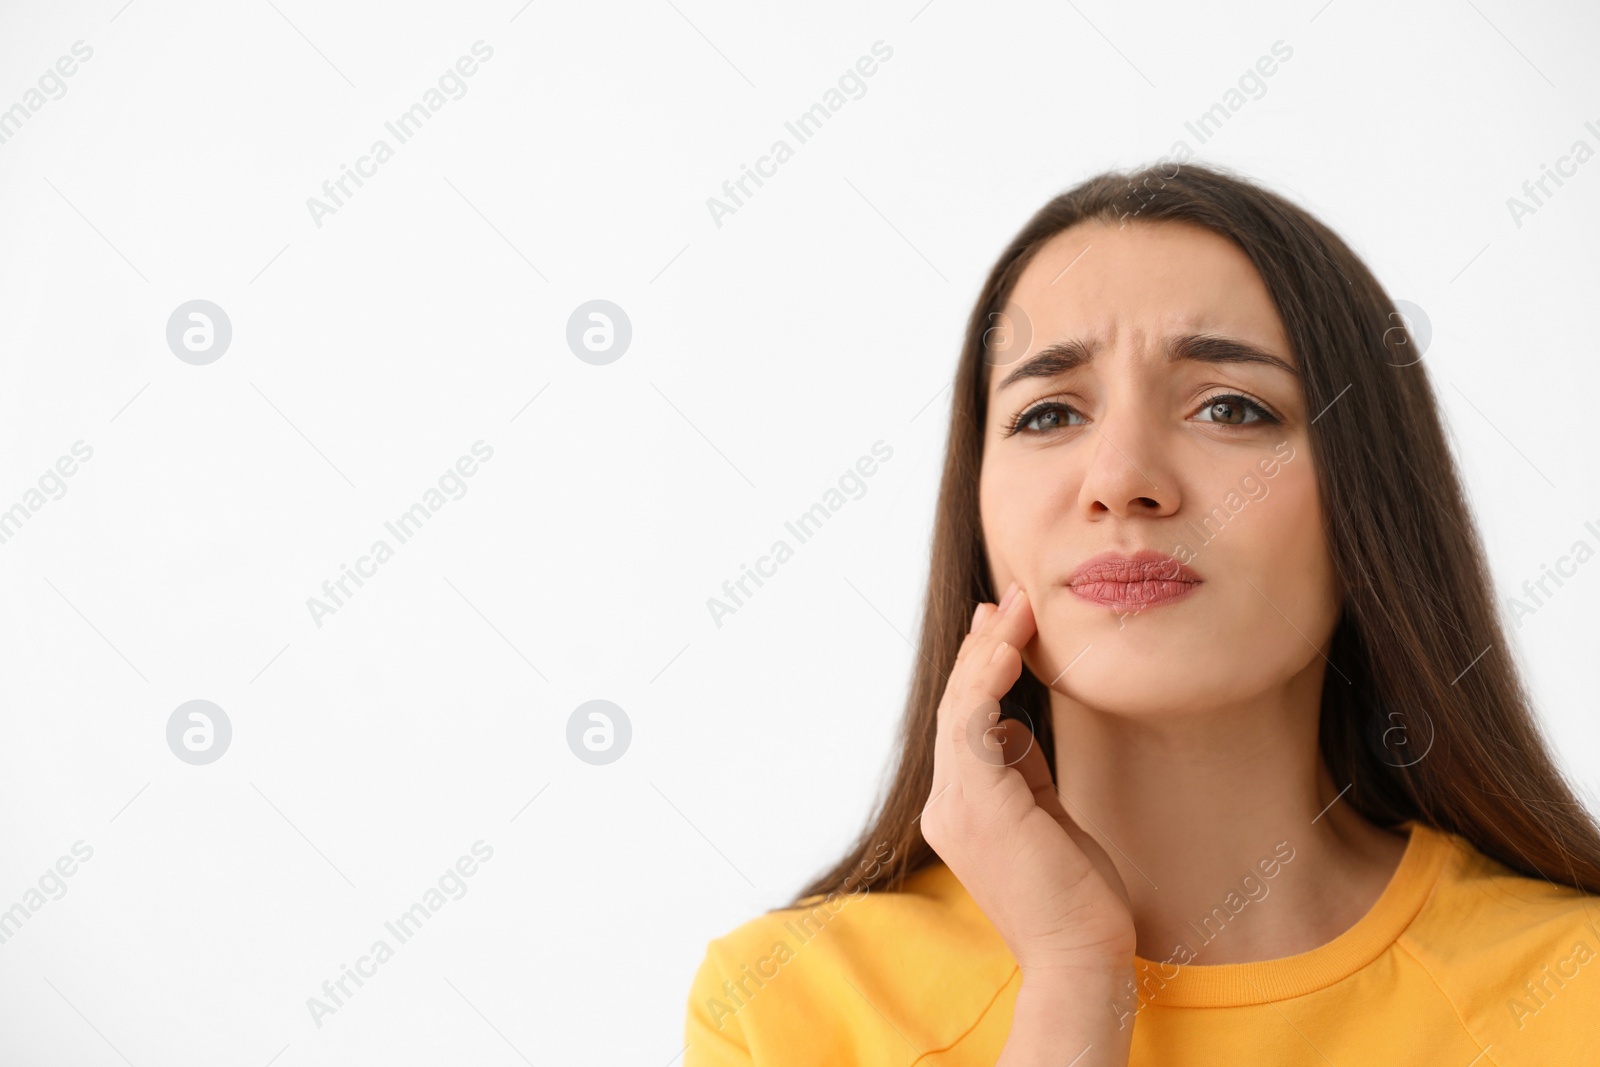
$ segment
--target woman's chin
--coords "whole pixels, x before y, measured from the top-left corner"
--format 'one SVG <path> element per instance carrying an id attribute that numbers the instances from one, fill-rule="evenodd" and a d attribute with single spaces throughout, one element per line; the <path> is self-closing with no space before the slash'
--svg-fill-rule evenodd
<path id="1" fill-rule="evenodd" d="M 1227 672 L 1217 660 L 1215 643 L 1198 636 L 1192 624 L 1176 628 L 1154 623 L 1136 634 L 1113 620 L 1098 627 L 1074 626 L 1068 630 L 1044 629 L 1026 651 L 1025 661 L 1031 673 L 1049 689 L 1106 712 L 1138 714 L 1198 706 L 1214 695 L 1217 688 L 1228 689 Z"/>

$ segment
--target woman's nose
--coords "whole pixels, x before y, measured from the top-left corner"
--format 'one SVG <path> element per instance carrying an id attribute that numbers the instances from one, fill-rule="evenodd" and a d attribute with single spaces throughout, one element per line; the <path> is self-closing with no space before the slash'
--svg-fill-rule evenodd
<path id="1" fill-rule="evenodd" d="M 1090 425 L 1087 466 L 1080 492 L 1080 502 L 1091 516 L 1109 513 L 1121 517 L 1170 515 L 1177 510 L 1179 499 L 1176 480 L 1167 469 L 1167 459 L 1162 453 L 1161 434 L 1148 415 L 1132 412 L 1125 416 L 1110 416 Z"/>

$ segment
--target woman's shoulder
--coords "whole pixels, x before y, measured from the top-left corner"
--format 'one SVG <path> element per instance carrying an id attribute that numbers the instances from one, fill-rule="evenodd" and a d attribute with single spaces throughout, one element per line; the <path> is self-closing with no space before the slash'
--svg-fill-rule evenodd
<path id="1" fill-rule="evenodd" d="M 898 889 L 829 893 L 755 917 L 709 942 L 692 984 L 688 1007 L 686 1067 L 767 1062 L 801 1046 L 819 1062 L 853 1062 L 873 1046 L 881 1048 L 880 1062 L 904 1060 L 909 1046 L 922 1053 L 950 1047 L 976 1022 L 1014 975 L 1015 963 L 997 932 L 941 862 L 913 872 Z"/>
<path id="2" fill-rule="evenodd" d="M 1511 939 L 1533 944 L 1586 934 L 1593 946 L 1600 921 L 1600 898 L 1560 881 L 1569 873 L 1561 870 L 1544 871 L 1545 878 L 1531 877 L 1488 855 L 1460 834 L 1434 829 L 1430 832 L 1443 843 L 1444 858 L 1438 883 L 1425 914 L 1428 921 L 1423 928 L 1478 930 L 1484 935 L 1470 940 L 1489 951 Z"/>
<path id="3" fill-rule="evenodd" d="M 1578 1062 L 1565 1056 L 1593 1055 L 1600 1030 L 1600 897 L 1567 885 L 1522 874 L 1483 852 L 1459 834 L 1435 830 L 1448 849 L 1434 894 L 1401 942 L 1458 1013 L 1469 1030 L 1491 1049 L 1489 1059 L 1494 1063 Z M 1544 871 L 1548 878 L 1559 879 L 1565 871 Z"/>

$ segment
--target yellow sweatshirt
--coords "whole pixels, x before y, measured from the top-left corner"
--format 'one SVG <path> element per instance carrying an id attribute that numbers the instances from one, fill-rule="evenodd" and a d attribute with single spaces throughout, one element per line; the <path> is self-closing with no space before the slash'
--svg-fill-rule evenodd
<path id="1" fill-rule="evenodd" d="M 1386 888 L 1366 915 L 1337 938 L 1306 953 L 1267 961 L 1213 965 L 1135 957 L 1140 994 L 1129 1067 L 1446 1065 L 1450 1067 L 1600 1067 L 1600 898 L 1519 875 L 1479 852 L 1461 837 L 1412 821 L 1406 852 Z M 946 865 L 936 864 L 913 875 L 901 891 L 858 893 L 759 917 L 710 942 L 689 993 L 684 1067 L 799 1065 L 993 1065 L 1006 1041 L 1020 978 L 1013 958 L 996 931 Z M 1226 907 L 1195 929 L 1195 946 L 1225 933 L 1225 922 L 1268 899 L 1229 894 Z M 1292 850 L 1275 858 L 1292 863 Z"/>

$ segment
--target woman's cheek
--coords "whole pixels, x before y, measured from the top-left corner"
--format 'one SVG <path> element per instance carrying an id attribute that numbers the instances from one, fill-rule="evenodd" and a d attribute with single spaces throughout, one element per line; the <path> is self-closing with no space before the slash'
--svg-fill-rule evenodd
<path id="1" fill-rule="evenodd" d="M 1004 486 L 991 481 L 986 483 L 980 498 L 980 513 L 985 545 L 996 595 L 1000 597 L 1013 579 L 1024 585 L 1028 583 L 1025 548 L 1028 541 L 1025 524 L 1028 520 L 1020 513 L 1018 497 Z"/>
<path id="2" fill-rule="evenodd" d="M 1261 568 L 1279 589 L 1278 598 L 1306 630 L 1327 628 L 1338 613 L 1338 585 L 1323 526 L 1318 483 L 1304 449 L 1297 449 L 1295 459 L 1282 467 L 1273 492 L 1262 503 L 1263 507 L 1252 531 L 1252 552 L 1266 565 Z"/>
<path id="3" fill-rule="evenodd" d="M 1277 545 L 1279 551 L 1294 557 L 1284 562 L 1311 569 L 1305 574 L 1320 574 L 1325 570 L 1327 551 L 1316 478 L 1302 459 L 1300 467 L 1290 463 L 1281 470 L 1277 506 L 1264 508 L 1263 535 L 1270 545 Z M 1270 496 L 1263 503 L 1271 506 L 1274 499 Z"/>

